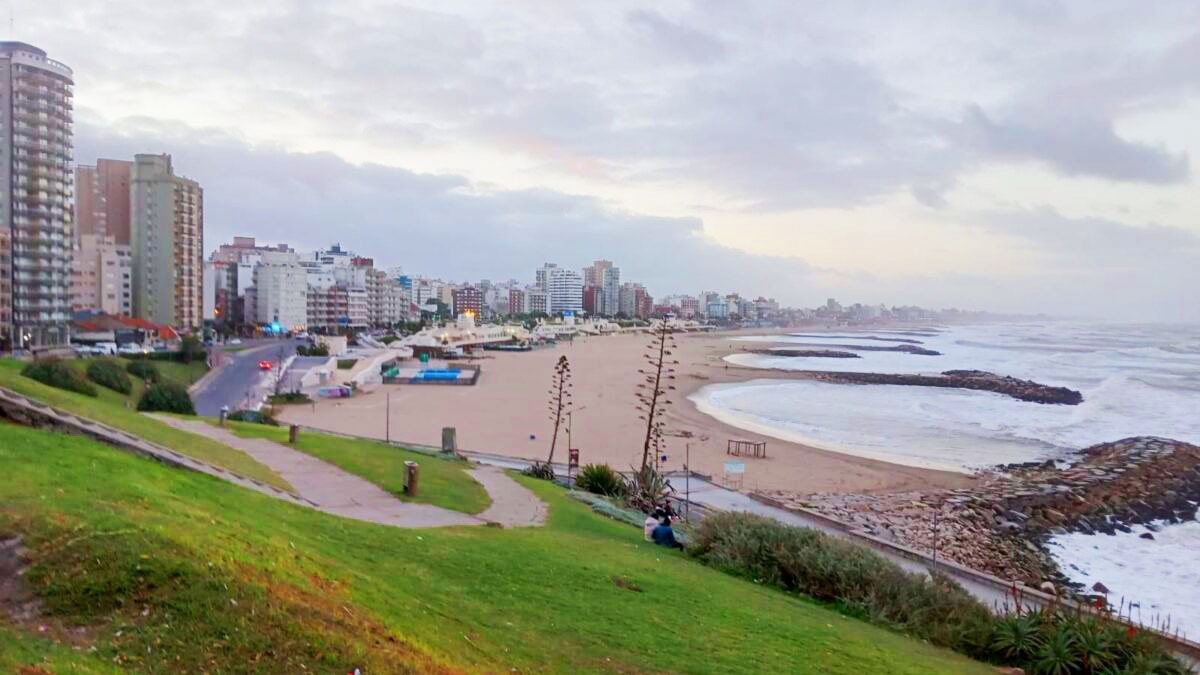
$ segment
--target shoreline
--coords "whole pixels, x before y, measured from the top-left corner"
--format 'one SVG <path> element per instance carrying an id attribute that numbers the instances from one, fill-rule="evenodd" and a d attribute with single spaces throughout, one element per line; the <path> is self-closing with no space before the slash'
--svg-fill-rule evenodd
<path id="1" fill-rule="evenodd" d="M 527 459 L 547 459 L 552 425 L 545 418 L 544 397 L 554 362 L 563 354 L 570 360 L 575 384 L 573 445 L 581 449 L 581 464 L 605 463 L 622 470 L 640 462 L 644 426 L 639 429 L 634 394 L 648 335 L 617 335 L 580 338 L 551 350 L 517 353 L 491 352 L 477 362 L 484 368 L 479 383 L 473 386 L 378 385 L 351 399 L 321 400 L 309 405 L 281 407 L 280 420 L 350 434 L 428 444 L 439 445 L 443 425 L 456 427 L 461 448 Z M 732 337 L 766 332 L 760 329 L 711 334 L 676 334 L 677 389 L 666 411 L 668 470 L 682 469 L 689 443 L 692 469 L 722 483 L 727 439 L 767 442 L 767 459 L 741 458 L 746 468 L 740 487 L 745 490 L 783 490 L 796 493 L 827 492 L 869 494 L 928 489 L 953 489 L 971 486 L 976 479 L 963 473 L 910 466 L 824 449 L 737 427 L 703 412 L 690 397 L 706 385 L 744 382 L 771 376 L 763 370 L 730 365 L 721 359 L 739 348 L 727 340 Z M 566 438 L 560 434 L 555 460 L 566 461 Z M 390 431 L 384 412 L 391 407 Z"/>

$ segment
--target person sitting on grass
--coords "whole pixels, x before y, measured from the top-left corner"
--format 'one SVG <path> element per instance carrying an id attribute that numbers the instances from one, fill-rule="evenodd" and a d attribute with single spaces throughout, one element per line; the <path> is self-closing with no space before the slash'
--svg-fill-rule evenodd
<path id="1" fill-rule="evenodd" d="M 644 536 L 646 541 L 653 541 L 653 531 L 659 526 L 660 522 L 665 515 L 661 508 L 655 508 L 652 513 L 647 516 L 644 522 Z"/>
<path id="2" fill-rule="evenodd" d="M 652 538 L 655 544 L 683 550 L 684 546 L 676 540 L 669 515 L 664 514 L 661 521 L 652 533 Z"/>

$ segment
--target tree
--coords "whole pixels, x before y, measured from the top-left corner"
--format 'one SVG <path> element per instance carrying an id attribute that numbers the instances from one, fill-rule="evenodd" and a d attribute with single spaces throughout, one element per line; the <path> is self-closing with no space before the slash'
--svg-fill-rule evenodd
<path id="1" fill-rule="evenodd" d="M 638 408 L 642 413 L 638 418 L 646 421 L 646 431 L 640 472 L 644 473 L 649 462 L 652 449 L 656 458 L 663 447 L 664 425 L 663 418 L 665 407 L 672 403 L 666 397 L 668 391 L 676 388 L 668 382 L 675 379 L 674 368 L 679 362 L 671 358 L 675 345 L 672 331 L 664 321 L 652 330 L 653 340 L 648 347 L 649 351 L 644 355 L 650 367 L 650 370 L 637 370 L 644 376 L 644 380 L 637 388 Z"/>
<path id="2" fill-rule="evenodd" d="M 550 419 L 554 424 L 551 447 L 547 464 L 551 464 L 555 453 L 558 434 L 565 415 L 569 415 L 572 403 L 571 386 L 571 375 L 569 363 L 567 358 L 564 354 L 559 359 L 554 369 L 548 404 Z"/>

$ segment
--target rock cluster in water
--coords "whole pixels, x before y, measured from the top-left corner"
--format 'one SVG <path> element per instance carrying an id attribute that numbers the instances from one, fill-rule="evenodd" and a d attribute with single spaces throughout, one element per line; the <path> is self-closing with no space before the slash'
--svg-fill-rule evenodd
<path id="1" fill-rule="evenodd" d="M 801 349 L 779 348 L 768 350 L 754 350 L 754 353 L 766 354 L 774 356 L 795 357 L 824 358 L 861 358 L 857 353 L 827 349 Z"/>
<path id="2" fill-rule="evenodd" d="M 819 381 L 846 384 L 878 384 L 957 388 L 988 391 L 1004 394 L 1020 400 L 1045 404 L 1077 405 L 1083 401 L 1083 395 L 1078 391 L 1063 387 L 1049 386 L 1032 381 L 975 370 L 950 370 L 937 375 L 868 373 L 804 371 L 808 377 Z"/>
<path id="3" fill-rule="evenodd" d="M 1052 462 L 1008 466 L 980 474 L 976 486 L 966 489 L 872 495 L 815 494 L 803 498 L 785 493 L 767 493 L 772 498 L 791 506 L 815 509 L 868 533 L 927 553 L 934 550 L 935 532 L 939 556 L 986 573 L 1036 586 L 1049 579 L 1062 586 L 1067 583 L 1044 546 L 1052 536 L 1073 532 L 1113 534 L 1135 524 L 1177 523 L 1195 518 L 1200 500 L 1200 446 L 1156 437 L 1136 437 L 1082 449 L 1073 465 L 1060 469 Z"/>

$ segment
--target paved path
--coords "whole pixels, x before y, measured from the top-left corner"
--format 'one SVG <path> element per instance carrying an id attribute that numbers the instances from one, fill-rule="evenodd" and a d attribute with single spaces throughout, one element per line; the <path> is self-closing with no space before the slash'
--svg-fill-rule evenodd
<path id="1" fill-rule="evenodd" d="M 491 506 L 478 516 L 483 520 L 500 524 L 506 527 L 523 527 L 540 526 L 544 524 L 548 507 L 527 488 L 513 480 L 501 468 L 493 466 L 480 466 L 471 472 L 472 477 L 484 486 L 493 502 Z"/>
<path id="2" fill-rule="evenodd" d="M 372 483 L 331 464 L 289 447 L 266 439 L 242 438 L 228 430 L 199 421 L 165 416 L 154 416 L 159 420 L 181 430 L 205 436 L 246 453 L 270 468 L 291 484 L 298 494 L 321 511 L 354 519 L 405 528 L 422 528 L 476 525 L 492 522 L 505 526 L 534 526 L 544 523 L 546 505 L 528 490 L 497 469 L 483 466 L 470 474 L 484 486 L 492 500 L 492 506 L 477 517 L 431 505 L 404 502 Z"/>

